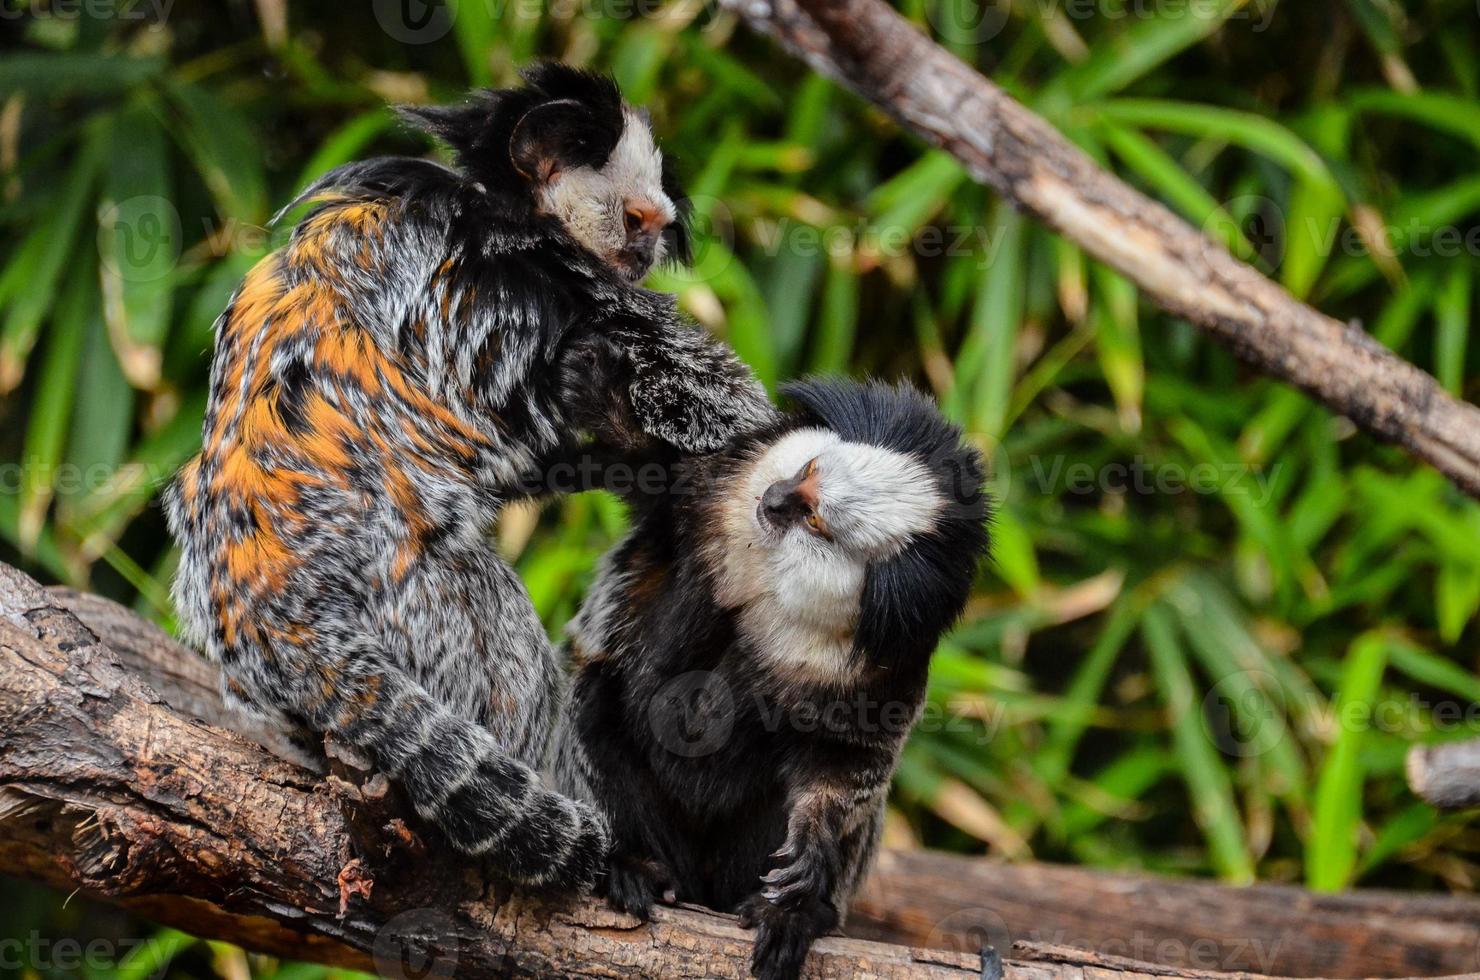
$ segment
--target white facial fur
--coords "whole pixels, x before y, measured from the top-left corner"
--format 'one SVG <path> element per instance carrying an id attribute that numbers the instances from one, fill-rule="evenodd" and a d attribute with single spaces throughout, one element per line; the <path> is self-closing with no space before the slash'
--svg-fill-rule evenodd
<path id="1" fill-rule="evenodd" d="M 852 639 L 867 563 L 892 557 L 915 536 L 930 531 L 944 503 L 927 468 L 912 457 L 875 446 L 844 441 L 828 429 L 810 428 L 790 432 L 750 465 L 721 509 L 719 539 L 709 557 L 716 574 L 720 604 L 739 610 L 741 630 L 783 671 L 812 681 L 845 680 L 852 674 Z M 831 540 L 815 534 L 802 524 L 778 529 L 759 519 L 756 506 L 768 487 L 779 481 L 792 479 L 814 458 L 817 463 L 818 513 L 826 524 Z"/>
<path id="2" fill-rule="evenodd" d="M 585 247 L 614 266 L 619 266 L 618 258 L 627 241 L 625 219 L 629 206 L 648 207 L 661 213 L 666 222 L 672 222 L 678 213 L 675 204 L 662 189 L 662 157 L 646 120 L 630 107 L 624 109 L 624 131 L 602 168 L 578 167 L 560 172 L 540 189 L 540 207 L 557 217 L 570 234 Z M 665 244 L 660 238 L 653 264 L 664 258 Z"/>

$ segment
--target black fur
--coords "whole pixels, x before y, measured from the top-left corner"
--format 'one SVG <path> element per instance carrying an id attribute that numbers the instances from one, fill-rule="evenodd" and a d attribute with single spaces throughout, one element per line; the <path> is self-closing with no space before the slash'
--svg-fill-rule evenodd
<path id="1" fill-rule="evenodd" d="M 601 167 L 622 135 L 625 123 L 620 92 L 612 80 L 604 76 L 551 61 L 526 68 L 521 74 L 526 83 L 522 88 L 477 90 L 460 106 L 401 106 L 402 117 L 446 143 L 456 154 L 459 168 L 484 185 L 489 194 L 519 198 L 528 193 L 522 188 L 534 175 L 535 161 L 548 160 L 568 166 Z"/>
<path id="2" fill-rule="evenodd" d="M 948 503 L 933 534 L 916 540 L 897 557 L 870 566 L 865 583 L 861 615 L 854 637 L 856 655 L 883 666 L 903 666 L 931 653 L 936 637 L 951 625 L 964 605 L 972 582 L 952 573 L 986 551 L 989 510 L 978 453 L 962 443 L 960 429 L 945 419 L 931 401 L 909 386 L 891 387 L 875 381 L 861 385 L 848 382 L 811 379 L 783 387 L 782 394 L 798 403 L 807 419 L 834 431 L 848 441 L 867 443 L 918 456 L 936 477 L 936 488 Z"/>

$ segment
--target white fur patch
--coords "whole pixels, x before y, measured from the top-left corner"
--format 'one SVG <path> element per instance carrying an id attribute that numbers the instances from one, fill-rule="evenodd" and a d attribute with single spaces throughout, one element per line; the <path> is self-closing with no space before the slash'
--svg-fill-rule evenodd
<path id="1" fill-rule="evenodd" d="M 735 492 L 726 498 L 720 512 L 721 535 L 708 556 L 717 578 L 717 599 L 723 607 L 738 609 L 741 629 L 775 666 L 797 677 L 814 681 L 847 681 L 854 669 L 850 653 L 867 563 L 892 557 L 915 536 L 930 531 L 944 503 L 929 472 L 916 458 L 875 446 L 844 441 L 828 429 L 810 428 L 793 431 L 770 447 L 743 472 Z M 817 462 L 818 512 L 829 528 L 831 541 L 816 535 L 799 525 L 780 530 L 762 523 L 756 512 L 759 499 L 773 483 L 793 478 L 814 458 Z"/>
<path id="2" fill-rule="evenodd" d="M 645 120 L 630 107 L 624 109 L 624 131 L 602 168 L 580 167 L 563 171 L 542 188 L 540 195 L 541 206 L 559 219 L 572 236 L 593 253 L 609 261 L 626 245 L 625 214 L 630 206 L 648 206 L 662 213 L 668 223 L 677 217 L 676 205 L 662 189 L 662 155 Z M 664 243 L 660 240 L 655 262 L 663 259 Z"/>

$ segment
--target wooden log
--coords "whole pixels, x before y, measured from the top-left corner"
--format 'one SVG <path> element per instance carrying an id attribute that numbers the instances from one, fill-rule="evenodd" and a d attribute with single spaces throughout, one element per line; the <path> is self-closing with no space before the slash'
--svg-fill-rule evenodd
<path id="1" fill-rule="evenodd" d="M 599 902 L 523 892 L 492 884 L 484 869 L 439 845 L 434 831 L 405 816 L 403 833 L 392 827 L 367 836 L 364 818 L 384 816 L 386 803 L 376 776 L 327 778 L 275 757 L 245 737 L 185 716 L 120 661 L 142 662 L 111 649 L 57 600 L 15 570 L 0 566 L 0 762 L 0 870 L 119 904 L 197 935 L 221 937 L 267 952 L 401 975 L 613 977 L 746 976 L 751 938 L 731 917 L 696 909 L 658 909 L 651 924 L 611 911 Z M 808 964 L 811 976 L 977 977 L 980 957 L 831 937 L 819 943 Z M 162 688 L 211 712 L 204 674 L 178 660 L 180 649 L 158 634 L 131 624 L 120 645 L 164 645 L 177 667 L 157 677 Z"/>
<path id="2" fill-rule="evenodd" d="M 1430 463 L 1471 496 L 1480 497 L 1480 409 L 1448 395 L 1432 376 L 1393 354 L 1359 327 L 1330 318 L 1303 303 L 1178 216 L 1102 168 L 1044 120 L 917 29 L 881 0 L 720 0 L 758 31 L 768 34 L 815 69 L 851 87 L 929 143 L 952 153 L 977 179 L 1137 284 L 1147 297 L 1174 315 L 1185 317 L 1256 369 L 1296 386 L 1367 431 Z"/>
<path id="3" fill-rule="evenodd" d="M 480 868 L 441 847 L 435 832 L 407 814 L 392 786 L 352 754 L 331 745 L 329 773 L 306 769 L 221 726 L 240 722 L 221 705 L 213 667 L 119 605 L 66 590 L 45 590 L 13 570 L 0 567 L 0 870 L 125 907 L 156 921 L 267 952 L 400 976 L 745 976 L 751 938 L 731 917 L 695 908 L 660 908 L 646 925 L 595 902 L 520 892 L 498 884 Z M 1252 971 L 1337 976 L 1431 975 L 1471 969 L 1480 917 L 1476 902 L 1425 896 L 1316 896 L 1293 889 L 1243 889 L 1043 867 L 1014 867 L 926 853 L 889 852 L 854 912 L 850 936 L 821 939 L 808 962 L 807 977 L 977 977 L 983 974 L 982 941 L 1011 952 L 1002 969 L 1007 980 L 1205 976 Z"/>
<path id="4" fill-rule="evenodd" d="M 1076 947 L 1182 969 L 1244 971 L 1287 976 L 1376 977 L 1469 973 L 1480 970 L 1480 899 L 1374 891 L 1321 895 L 1298 887 L 1267 885 L 1233 888 L 1212 883 L 1036 864 L 1010 865 L 928 851 L 886 852 L 849 917 L 851 935 L 892 943 L 975 950 L 985 943 L 1007 950 L 1016 943 Z"/>

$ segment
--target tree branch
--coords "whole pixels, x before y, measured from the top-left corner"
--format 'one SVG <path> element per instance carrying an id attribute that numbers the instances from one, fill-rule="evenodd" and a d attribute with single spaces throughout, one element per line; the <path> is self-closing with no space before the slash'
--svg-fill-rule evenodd
<path id="1" fill-rule="evenodd" d="M 1409 751 L 1406 768 L 1408 782 L 1414 793 L 1434 806 L 1443 809 L 1458 809 L 1480 806 L 1480 738 L 1427 746 L 1415 746 Z"/>
<path id="2" fill-rule="evenodd" d="M 491 885 L 479 868 L 441 848 L 433 831 L 409 816 L 387 781 L 341 750 L 312 772 L 219 725 L 243 726 L 220 702 L 214 668 L 117 604 L 66 590 L 46 590 L 11 568 L 0 567 L 0 796 L 0 870 L 119 905 L 153 920 L 269 953 L 403 976 L 738 977 L 746 976 L 751 936 L 730 917 L 694 908 L 659 908 L 648 925 L 589 900 L 571 901 Z M 854 937 L 820 940 L 808 962 L 808 977 L 966 978 L 980 976 L 982 942 L 1012 948 L 1006 980 L 1140 980 L 1154 976 L 1211 977 L 1210 968 L 1350 977 L 1460 972 L 1473 966 L 1480 933 L 1480 902 L 1400 895 L 1314 896 L 1296 889 L 1243 889 L 1051 868 L 1011 868 L 942 855 L 890 853 L 855 908 Z M 1157 967 L 1107 954 L 1157 958 Z M 289 753 L 267 732 L 255 734 Z"/>
<path id="3" fill-rule="evenodd" d="M 1104 170 L 1046 122 L 925 35 L 880 0 L 720 0 L 815 69 L 846 84 L 927 141 L 953 154 L 977 179 L 1134 282 L 1159 306 L 1196 324 L 1256 369 L 1296 386 L 1361 427 L 1427 461 L 1470 495 L 1480 497 L 1480 409 L 1449 396 L 1431 376 L 1393 354 L 1356 326 L 1335 321 L 1304 304 L 1167 209 Z"/>

